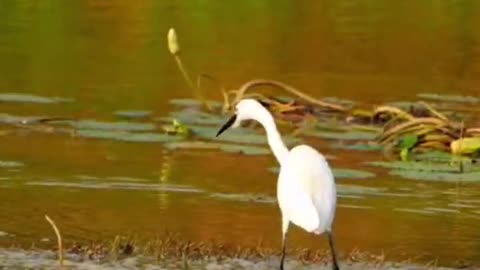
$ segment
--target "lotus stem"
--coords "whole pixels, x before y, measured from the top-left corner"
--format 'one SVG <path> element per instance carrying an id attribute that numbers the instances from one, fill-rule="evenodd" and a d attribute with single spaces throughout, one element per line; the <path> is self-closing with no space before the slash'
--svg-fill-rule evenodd
<path id="1" fill-rule="evenodd" d="M 45 218 L 49 224 L 50 224 L 54 231 L 56 235 L 58 244 L 58 258 L 60 266 L 61 267 L 63 267 L 63 251 L 62 238 L 60 232 L 55 223 L 48 215 L 45 215 Z"/>
<path id="2" fill-rule="evenodd" d="M 173 56 L 178 67 L 184 79 L 193 92 L 196 98 L 200 100 L 202 104 L 208 111 L 212 111 L 211 107 L 206 101 L 202 93 L 200 88 L 196 87 L 188 73 L 180 57 L 180 48 L 177 37 L 176 32 L 173 28 L 170 28 L 167 35 L 168 47 L 170 52 Z"/>

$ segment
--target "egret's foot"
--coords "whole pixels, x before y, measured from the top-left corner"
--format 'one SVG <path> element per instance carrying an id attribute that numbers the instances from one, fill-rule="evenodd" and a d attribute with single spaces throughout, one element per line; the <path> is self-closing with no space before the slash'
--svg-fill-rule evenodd
<path id="1" fill-rule="evenodd" d="M 334 262 L 332 268 L 334 270 L 340 270 L 340 269 L 337 264 L 338 263 Z"/>

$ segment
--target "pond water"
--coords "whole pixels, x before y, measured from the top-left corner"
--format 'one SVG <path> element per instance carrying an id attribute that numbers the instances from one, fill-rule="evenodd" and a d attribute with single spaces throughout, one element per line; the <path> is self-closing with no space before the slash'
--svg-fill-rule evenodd
<path id="1" fill-rule="evenodd" d="M 253 78 L 268 78 L 284 81 L 315 96 L 333 96 L 372 105 L 382 102 L 416 100 L 420 93 L 431 92 L 442 94 L 479 96 L 480 52 L 480 5 L 478 1 L 337 1 L 244 1 L 236 3 L 200 1 L 54 1 L 12 1 L 0 3 L 0 94 L 17 93 L 73 99 L 55 103 L 0 102 L 0 113 L 25 116 L 59 116 L 106 121 L 119 120 L 114 112 L 121 110 L 149 110 L 152 116 L 135 121 L 157 125 L 152 119 L 166 116 L 176 108 L 168 100 L 192 96 L 166 47 L 165 35 L 171 26 L 177 29 L 182 48 L 182 59 L 193 73 L 210 73 L 232 89 Z M 280 215 L 274 202 L 276 177 L 269 169 L 277 165 L 271 155 L 244 155 L 213 150 L 168 149 L 161 144 L 87 138 L 41 132 L 0 125 L 0 246 L 7 247 L 13 243 L 28 246 L 33 242 L 48 246 L 54 235 L 42 215 L 47 214 L 57 221 L 67 241 L 110 240 L 119 234 L 149 238 L 168 230 L 194 241 L 222 241 L 243 246 L 255 246 L 261 238 L 263 245 L 279 248 L 280 244 Z M 338 178 L 339 202 L 335 226 L 338 251 L 344 255 L 355 249 L 385 254 L 391 261 L 412 258 L 422 261 L 438 260 L 440 264 L 452 265 L 461 259 L 480 264 L 480 184 L 459 182 L 443 183 L 408 180 L 388 174 L 385 170 L 364 166 L 363 162 L 381 160 L 380 152 L 359 152 L 334 148 L 333 141 L 308 139 L 310 143 L 332 158 L 329 162 L 335 167 L 369 170 L 375 177 L 363 179 Z M 291 247 L 327 248 L 327 240 L 293 229 Z M 212 85 L 206 94 L 210 99 L 221 100 L 220 92 Z"/>

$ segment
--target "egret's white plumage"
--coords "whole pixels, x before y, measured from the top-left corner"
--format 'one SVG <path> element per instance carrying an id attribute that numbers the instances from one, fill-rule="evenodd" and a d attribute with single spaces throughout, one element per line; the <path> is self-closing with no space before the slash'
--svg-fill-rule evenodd
<path id="1" fill-rule="evenodd" d="M 309 232 L 317 234 L 327 232 L 333 257 L 333 269 L 338 269 L 331 231 L 336 205 L 336 189 L 333 174 L 324 156 L 308 145 L 300 145 L 293 148 L 289 151 L 283 142 L 270 112 L 258 102 L 252 99 L 243 99 L 235 107 L 235 115 L 218 131 L 217 137 L 230 126 L 237 127 L 244 120 L 256 120 L 265 128 L 269 145 L 280 166 L 280 171 L 277 186 L 277 197 L 282 216 L 283 247 L 280 268 L 283 270 L 283 264 L 285 253 L 286 237 L 290 221 L 291 222 Z"/>
<path id="2" fill-rule="evenodd" d="M 281 167 L 277 187 L 277 196 L 282 215 L 291 222 L 309 232 L 320 234 L 326 231 L 330 231 L 335 211 L 336 201 L 336 191 L 332 173 L 325 158 L 314 149 L 306 145 L 300 145 L 292 149 L 289 153 L 285 163 Z"/>

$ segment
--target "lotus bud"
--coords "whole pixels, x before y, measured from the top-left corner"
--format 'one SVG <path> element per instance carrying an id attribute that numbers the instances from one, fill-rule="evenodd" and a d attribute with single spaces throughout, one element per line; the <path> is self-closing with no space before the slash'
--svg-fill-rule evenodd
<path id="1" fill-rule="evenodd" d="M 180 47 L 177 40 L 177 36 L 175 30 L 172 28 L 170 28 L 168 32 L 168 37 L 167 35 L 169 51 L 174 55 L 178 54 L 180 51 Z"/>

